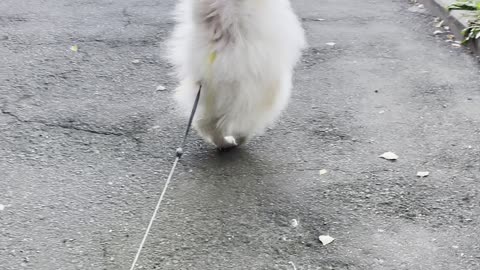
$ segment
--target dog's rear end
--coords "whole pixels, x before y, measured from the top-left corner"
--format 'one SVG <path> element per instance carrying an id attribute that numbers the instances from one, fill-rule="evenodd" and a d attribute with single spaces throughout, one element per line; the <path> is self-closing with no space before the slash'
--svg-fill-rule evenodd
<path id="1" fill-rule="evenodd" d="M 194 126 L 203 138 L 221 148 L 226 148 L 242 144 L 252 136 L 260 133 L 277 118 L 288 102 L 290 93 L 293 69 L 305 45 L 304 33 L 300 23 L 292 10 L 288 0 L 182 0 L 177 7 L 177 24 L 168 47 L 168 57 L 175 66 L 181 83 L 176 92 L 176 97 L 184 112 L 190 112 L 198 89 L 198 84 L 202 83 L 203 89 Z"/>

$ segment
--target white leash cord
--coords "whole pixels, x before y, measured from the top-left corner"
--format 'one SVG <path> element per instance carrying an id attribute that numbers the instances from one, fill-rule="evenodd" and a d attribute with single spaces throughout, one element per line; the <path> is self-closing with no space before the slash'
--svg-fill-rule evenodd
<path id="1" fill-rule="evenodd" d="M 175 161 L 169 175 L 167 180 L 164 186 L 164 188 L 157 203 L 156 207 L 153 214 L 145 233 L 132 264 L 130 270 L 134 270 L 141 253 L 142 250 L 150 232 L 152 226 L 162 202 L 165 194 L 167 190 L 172 177 L 180 157 L 176 157 Z"/>
<path id="2" fill-rule="evenodd" d="M 202 86 L 200 83 L 199 89 L 193 106 L 193 108 L 189 120 L 188 124 L 183 140 L 181 147 L 176 150 L 176 158 L 174 162 L 162 192 L 158 201 L 155 209 L 140 245 L 138 249 L 133 262 L 129 270 L 134 270 L 135 268 L 149 234 L 154 221 L 156 217 L 161 205 L 176 168 L 179 161 L 183 154 L 183 147 L 185 147 L 187 137 L 189 133 L 198 104 L 200 97 Z"/>

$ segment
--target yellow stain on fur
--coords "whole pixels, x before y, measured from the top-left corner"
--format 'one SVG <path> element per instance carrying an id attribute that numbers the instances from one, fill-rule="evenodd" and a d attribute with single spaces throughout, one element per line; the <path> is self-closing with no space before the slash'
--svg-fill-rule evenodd
<path id="1" fill-rule="evenodd" d="M 215 97 L 213 93 L 208 88 L 208 84 L 212 81 L 213 77 L 213 72 L 212 67 L 214 63 L 217 58 L 217 52 L 213 50 L 208 57 L 207 77 L 207 82 L 206 97 L 205 95 L 206 101 L 206 110 L 211 111 L 214 109 L 215 103 Z"/>
<path id="2" fill-rule="evenodd" d="M 262 105 L 269 109 L 271 109 L 274 105 L 277 99 L 277 92 L 279 89 L 279 84 L 281 84 L 277 81 L 274 83 L 269 87 L 266 90 Z"/>
<path id="3" fill-rule="evenodd" d="M 209 54 L 207 61 L 207 81 L 211 81 L 213 78 L 213 65 L 217 58 L 217 53 L 218 52 L 214 51 Z"/>
<path id="4" fill-rule="evenodd" d="M 209 55 L 209 65 L 211 66 L 215 61 L 217 57 L 217 53 L 215 51 L 213 52 Z"/>

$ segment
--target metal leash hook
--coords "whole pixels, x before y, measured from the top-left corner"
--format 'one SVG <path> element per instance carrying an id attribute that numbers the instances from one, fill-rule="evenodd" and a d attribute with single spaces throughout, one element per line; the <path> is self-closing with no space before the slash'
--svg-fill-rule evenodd
<path id="1" fill-rule="evenodd" d="M 177 165 L 180 159 L 183 155 L 183 148 L 185 147 L 187 138 L 191 128 L 192 124 L 198 105 L 202 88 L 202 84 L 200 82 L 199 88 L 192 110 L 187 127 L 186 131 L 184 135 L 183 141 L 180 147 L 176 149 L 176 157 L 162 192 L 158 201 L 155 209 L 140 245 L 137 251 L 136 255 L 132 264 L 129 270 L 134 270 L 142 250 L 147 239 L 154 221 L 156 218 L 158 212 L 163 200 L 165 194 L 168 188 L 170 182 L 172 178 Z"/>

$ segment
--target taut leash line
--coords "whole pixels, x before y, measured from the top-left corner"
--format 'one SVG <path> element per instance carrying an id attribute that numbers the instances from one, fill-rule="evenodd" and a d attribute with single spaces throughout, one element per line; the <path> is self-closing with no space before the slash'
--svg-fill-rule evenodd
<path id="1" fill-rule="evenodd" d="M 183 154 L 183 148 L 185 147 L 187 138 L 191 128 L 194 116 L 196 112 L 198 105 L 202 88 L 202 84 L 200 84 L 199 88 L 192 110 L 184 137 L 182 142 L 181 147 L 176 150 L 176 157 L 171 170 L 168 177 L 154 211 L 144 235 L 144 236 L 138 249 L 132 264 L 129 270 L 134 270 L 135 268 L 149 234 L 154 221 L 156 217 L 161 205 L 176 168 L 179 161 Z"/>
<path id="2" fill-rule="evenodd" d="M 183 141 L 180 148 L 177 149 L 177 151 L 176 155 L 180 157 L 183 155 L 183 147 L 185 147 L 187 138 L 191 128 L 194 117 L 195 114 L 198 106 L 199 101 L 202 88 L 202 84 L 200 82 L 199 87 L 199 89 L 194 103 L 187 127 L 187 128 L 184 135 Z"/>

